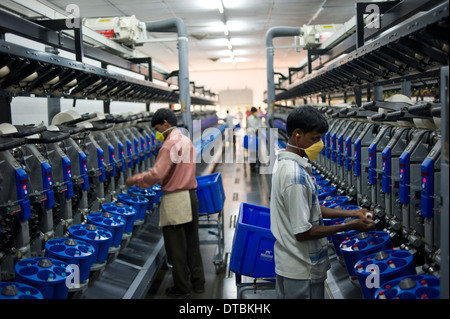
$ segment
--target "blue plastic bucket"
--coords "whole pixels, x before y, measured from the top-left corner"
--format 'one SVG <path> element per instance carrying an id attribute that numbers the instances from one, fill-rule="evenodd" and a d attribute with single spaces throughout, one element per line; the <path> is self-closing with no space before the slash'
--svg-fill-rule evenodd
<path id="1" fill-rule="evenodd" d="M 17 282 L 0 282 L 0 299 L 42 299 L 44 298 L 42 294 L 39 290 L 32 286 L 23 283 Z"/>
<path id="2" fill-rule="evenodd" d="M 163 194 L 163 192 L 161 186 L 162 185 L 156 184 L 150 189 L 155 192 L 156 195 L 154 199 L 154 204 L 158 205 Z"/>
<path id="3" fill-rule="evenodd" d="M 317 186 L 318 184 L 319 189 L 324 187 L 329 186 L 330 182 L 328 180 L 322 179 L 317 181 L 316 180 Z"/>
<path id="4" fill-rule="evenodd" d="M 89 223 L 97 226 L 103 227 L 107 229 L 111 232 L 112 236 L 112 246 L 120 246 L 125 228 L 126 223 L 124 219 L 118 215 L 111 214 L 107 212 L 98 212 L 96 213 L 91 213 L 87 215 L 87 219 Z"/>
<path id="5" fill-rule="evenodd" d="M 238 274 L 256 278 L 275 278 L 274 248 L 275 238 L 272 234 L 270 228 L 270 208 L 244 203 L 242 203 L 240 207 L 237 225 L 233 240 L 232 251 L 230 261 L 230 270 Z"/>
<path id="6" fill-rule="evenodd" d="M 134 223 L 136 216 L 137 215 L 135 210 L 132 206 L 128 205 L 126 205 L 120 202 L 115 202 L 117 203 L 107 203 L 102 205 L 102 209 L 104 212 L 108 212 L 114 215 L 117 215 L 121 217 L 125 220 L 126 224 L 124 232 L 125 231 L 126 233 L 130 233 L 133 231 Z"/>
<path id="7" fill-rule="evenodd" d="M 413 256 L 409 251 L 403 250 L 384 250 L 379 252 L 371 254 L 362 258 L 362 259 L 355 263 L 354 269 L 358 279 L 363 295 L 365 299 L 374 299 L 376 290 L 381 287 L 386 283 L 397 278 L 409 275 L 416 275 L 416 270 L 413 260 Z"/>
<path id="8" fill-rule="evenodd" d="M 112 233 L 108 229 L 90 224 L 80 224 L 78 225 L 74 225 L 69 228 L 69 234 L 71 238 L 79 239 L 89 243 L 93 246 L 95 250 L 93 258 L 94 262 L 101 263 L 105 263 L 108 255 L 108 251 L 112 244 Z"/>
<path id="9" fill-rule="evenodd" d="M 348 272 L 350 276 L 356 276 L 354 269 L 355 263 L 362 259 L 363 257 L 379 251 L 384 250 L 392 249 L 392 243 L 390 237 L 388 233 L 383 231 L 370 231 L 368 232 L 362 232 L 348 239 L 343 241 L 340 245 L 340 250 L 345 262 Z"/>
<path id="10" fill-rule="evenodd" d="M 69 264 L 73 264 L 78 266 L 80 271 L 80 280 L 82 283 L 87 281 L 89 278 L 90 269 L 91 265 L 95 262 L 94 257 L 95 248 L 90 244 L 81 240 L 77 239 L 65 238 L 58 238 L 47 241 L 45 245 L 46 249 L 46 257 L 49 257 L 64 261 Z"/>
<path id="11" fill-rule="evenodd" d="M 382 285 L 375 293 L 375 299 L 440 299 L 440 279 L 436 277 L 428 275 L 410 275 L 391 280 Z"/>
<path id="12" fill-rule="evenodd" d="M 66 280 L 75 270 L 66 263 L 56 259 L 45 257 L 38 257 L 34 258 L 30 258 L 22 260 L 16 263 L 15 268 L 16 276 L 16 280 L 23 282 L 36 288 L 42 293 L 44 299 L 66 299 L 68 294 L 68 287 L 66 284 Z"/>
<path id="13" fill-rule="evenodd" d="M 118 193 L 118 201 L 126 205 L 132 206 L 135 210 L 137 215 L 136 214 L 135 222 L 138 221 L 143 221 L 145 218 L 146 211 L 149 203 L 148 199 L 143 196 L 139 196 L 138 194 L 133 194 L 129 195 L 129 194 L 120 193 L 119 195 Z"/>
<path id="14" fill-rule="evenodd" d="M 319 200 L 323 200 L 327 197 L 329 196 L 334 197 L 337 195 L 337 190 L 335 186 L 326 186 L 324 187 L 318 191 L 318 196 Z"/>
<path id="15" fill-rule="evenodd" d="M 329 200 L 326 200 L 320 201 L 320 205 L 323 206 L 331 208 L 341 207 L 347 204 L 348 202 L 348 197 L 346 196 L 337 196 Z"/>
<path id="16" fill-rule="evenodd" d="M 133 186 L 135 187 L 129 187 L 127 191 L 128 195 L 130 195 L 133 193 L 135 193 L 146 198 L 148 201 L 147 208 L 145 209 L 149 210 L 152 210 L 154 202 L 155 202 L 156 193 L 152 188 L 140 189 L 139 187 Z"/>
<path id="17" fill-rule="evenodd" d="M 197 186 L 196 193 L 198 198 L 199 204 L 199 214 L 211 214 L 219 212 L 223 209 L 225 198 L 225 194 L 222 182 L 221 173 L 215 173 L 213 174 L 196 177 L 197 181 Z"/>

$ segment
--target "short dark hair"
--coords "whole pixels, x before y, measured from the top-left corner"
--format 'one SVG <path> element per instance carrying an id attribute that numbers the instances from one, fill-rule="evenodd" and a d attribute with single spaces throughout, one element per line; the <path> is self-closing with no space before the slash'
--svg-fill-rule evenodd
<path id="1" fill-rule="evenodd" d="M 286 129 L 289 136 L 291 136 L 295 129 L 300 129 L 303 133 L 307 133 L 315 130 L 319 133 L 323 134 L 327 132 L 329 127 L 328 123 L 326 119 L 319 110 L 309 105 L 304 105 L 296 108 L 291 111 L 287 118 L 286 125 Z"/>
<path id="2" fill-rule="evenodd" d="M 256 107 L 252 107 L 251 109 L 251 113 L 253 113 L 257 112 L 257 111 Z"/>
<path id="3" fill-rule="evenodd" d="M 171 109 L 165 108 L 161 108 L 156 111 L 152 117 L 151 123 L 152 127 L 155 127 L 155 125 L 162 125 L 164 122 L 165 119 L 170 125 L 175 126 L 177 125 L 177 118 L 175 114 Z"/>

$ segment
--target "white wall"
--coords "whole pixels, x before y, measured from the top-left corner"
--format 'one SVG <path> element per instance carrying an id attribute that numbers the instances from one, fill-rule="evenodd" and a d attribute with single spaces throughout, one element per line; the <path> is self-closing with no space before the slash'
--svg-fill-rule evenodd
<path id="1" fill-rule="evenodd" d="M 205 72 L 189 72 L 190 81 L 194 81 L 198 85 L 204 86 L 214 92 L 218 92 L 224 90 L 234 90 L 249 89 L 253 91 L 253 106 L 261 106 L 263 110 L 266 107 L 263 101 L 264 97 L 264 92 L 267 88 L 266 71 L 265 69 L 250 69 L 246 70 L 215 71 Z"/>

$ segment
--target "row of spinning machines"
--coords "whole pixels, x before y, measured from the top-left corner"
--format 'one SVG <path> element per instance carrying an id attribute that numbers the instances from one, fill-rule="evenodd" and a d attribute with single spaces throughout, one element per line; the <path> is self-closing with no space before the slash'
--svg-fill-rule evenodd
<path id="1" fill-rule="evenodd" d="M 126 115 L 106 115 L 98 113 L 80 115 L 71 109 L 56 115 L 49 126 L 0 124 L 0 290 L 4 292 L 3 297 L 18 295 L 17 289 L 8 284 L 24 278 L 16 273 L 21 261 L 49 256 L 47 243 L 55 239 L 72 237 L 71 227 L 89 223 L 93 214 L 99 214 L 104 204 L 120 202 L 119 197 L 124 194 L 133 195 L 125 184 L 126 177 L 151 169 L 161 144 L 156 140 L 150 124 L 151 118 L 150 114 Z M 123 248 L 132 237 L 132 233 L 146 221 L 145 214 L 142 218 L 135 217 L 131 228 L 132 232 L 125 232 L 115 249 L 108 249 L 108 259 L 99 264 L 92 260 L 90 281 L 97 278 L 108 264 L 117 257 L 119 249 Z M 197 118 L 214 126 L 218 120 L 216 114 L 195 114 Z M 57 294 L 53 292 L 44 294 L 44 298 L 66 298 L 67 294 Z M 51 263 L 39 261 L 39 267 L 51 269 Z M 72 240 L 55 244 L 76 245 Z M 74 292 L 84 291 L 77 286 Z M 179 126 L 184 126 L 179 115 Z M 87 287 L 88 279 L 82 282 Z M 158 188 L 154 189 L 158 196 Z"/>
<path id="2" fill-rule="evenodd" d="M 440 201 L 441 188 L 440 183 L 441 151 L 440 112 L 441 104 L 430 102 L 414 104 L 406 96 L 398 95 L 384 101 L 372 101 L 358 108 L 318 106 L 329 120 L 329 131 L 324 135 L 323 140 L 325 146 L 313 167 L 318 177 L 326 181 L 324 185 L 335 187 L 336 195 L 348 197 L 348 203 L 374 211 L 375 230 L 387 232 L 394 247 L 408 251 L 413 255 L 415 267 L 421 267 L 423 273 L 439 277 L 441 220 Z"/>

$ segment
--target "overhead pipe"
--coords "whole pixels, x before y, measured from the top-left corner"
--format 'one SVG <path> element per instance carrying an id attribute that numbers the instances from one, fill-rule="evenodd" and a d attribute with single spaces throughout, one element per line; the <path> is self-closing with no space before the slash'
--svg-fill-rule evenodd
<path id="1" fill-rule="evenodd" d="M 265 39 L 266 45 L 267 67 L 267 95 L 268 115 L 267 119 L 270 127 L 273 127 L 273 117 L 275 101 L 275 93 L 274 74 L 273 57 L 274 55 L 273 38 L 278 37 L 299 36 L 301 32 L 301 27 L 271 27 L 266 33 Z"/>
<path id="2" fill-rule="evenodd" d="M 150 22 L 146 22 L 146 28 L 148 32 L 176 32 L 178 35 L 178 42 L 177 42 L 179 54 L 179 70 L 178 74 L 179 92 L 179 97 L 183 119 L 188 129 L 191 139 L 193 138 L 191 110 L 190 87 L 189 75 L 188 52 L 188 34 L 183 20 L 179 18 L 173 18 L 169 19 Z"/>

